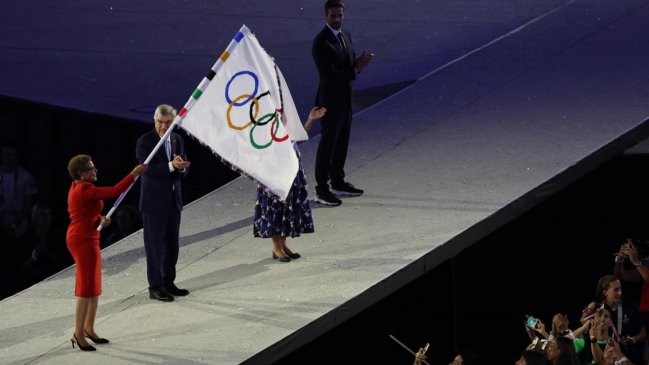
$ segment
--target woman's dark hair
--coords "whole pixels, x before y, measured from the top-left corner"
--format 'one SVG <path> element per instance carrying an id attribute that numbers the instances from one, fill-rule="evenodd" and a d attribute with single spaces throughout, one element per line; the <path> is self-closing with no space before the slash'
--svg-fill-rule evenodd
<path id="1" fill-rule="evenodd" d="M 556 365 L 576 365 L 576 355 L 573 340 L 569 338 L 563 337 L 558 337 L 554 339 L 554 340 L 559 350 L 560 354 L 558 359 L 553 363 Z"/>
<path id="2" fill-rule="evenodd" d="M 545 354 L 545 353 L 535 351 L 531 350 L 526 350 L 521 354 L 521 358 L 525 359 L 527 365 L 546 365 L 547 363 L 547 358 Z"/>
<path id="3" fill-rule="evenodd" d="M 70 177 L 74 180 L 80 179 L 80 172 L 87 169 L 89 162 L 93 160 L 89 155 L 85 155 L 77 155 L 71 158 L 68 164 L 68 170 Z"/>
<path id="4" fill-rule="evenodd" d="M 461 355 L 463 359 L 463 365 L 478 365 L 479 363 L 479 359 L 471 350 L 464 348 L 459 350 L 459 355 Z"/>
<path id="5" fill-rule="evenodd" d="M 606 275 L 602 277 L 598 280 L 598 282 L 595 295 L 595 300 L 598 302 L 603 302 L 605 297 L 604 292 L 609 286 L 612 282 L 619 280 L 619 278 L 615 275 L 610 274 L 612 275 Z"/>

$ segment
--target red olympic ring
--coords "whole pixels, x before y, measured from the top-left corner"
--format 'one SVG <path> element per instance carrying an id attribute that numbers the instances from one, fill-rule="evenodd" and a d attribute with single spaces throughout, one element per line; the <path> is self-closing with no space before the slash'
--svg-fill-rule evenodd
<path id="1" fill-rule="evenodd" d="M 286 140 L 289 136 L 288 133 L 283 137 L 282 138 L 278 138 L 275 134 L 275 133 L 278 129 L 279 126 L 278 125 L 276 129 L 274 125 L 278 122 L 278 118 L 277 117 L 273 119 L 273 120 L 270 131 L 272 139 L 277 142 L 282 142 Z M 281 112 L 281 111 L 276 109 L 276 112 Z M 274 130 L 275 128 L 275 132 Z"/>

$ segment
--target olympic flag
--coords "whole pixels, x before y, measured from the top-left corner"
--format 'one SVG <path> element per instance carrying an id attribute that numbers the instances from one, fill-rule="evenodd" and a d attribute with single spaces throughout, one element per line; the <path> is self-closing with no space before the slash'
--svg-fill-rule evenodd
<path id="1" fill-rule="evenodd" d="M 283 76 L 274 61 L 260 45 L 253 33 L 244 25 L 193 93 L 189 101 L 179 113 L 178 125 L 209 148 L 223 159 L 261 184 L 282 199 L 286 198 L 297 173 L 299 163 L 291 142 L 308 139 Z"/>

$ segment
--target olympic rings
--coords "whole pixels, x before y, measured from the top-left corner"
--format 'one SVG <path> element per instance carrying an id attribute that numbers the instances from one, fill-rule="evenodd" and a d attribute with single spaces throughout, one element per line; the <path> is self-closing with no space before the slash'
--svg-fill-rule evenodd
<path id="1" fill-rule="evenodd" d="M 249 134 L 249 139 L 252 146 L 257 149 L 264 149 L 270 146 L 274 142 L 282 142 L 287 140 L 289 136 L 288 134 L 282 137 L 277 137 L 277 133 L 279 129 L 280 121 L 279 115 L 283 111 L 280 109 L 274 109 L 273 112 L 266 114 L 258 118 L 260 106 L 260 100 L 265 96 L 270 96 L 270 90 L 257 95 L 259 84 L 259 80 L 256 74 L 250 71 L 240 71 L 232 76 L 226 85 L 225 90 L 225 98 L 229 105 L 226 112 L 226 119 L 229 127 L 235 130 L 241 131 L 251 126 Z M 250 94 L 244 93 L 232 100 L 229 95 L 230 87 L 234 79 L 242 75 L 248 75 L 252 77 L 254 81 L 254 91 Z M 250 119 L 244 125 L 236 125 L 232 122 L 231 111 L 234 106 L 239 107 L 245 105 L 251 101 L 248 114 Z M 270 138 L 267 144 L 258 144 L 254 137 L 254 131 L 256 127 L 266 125 L 272 120 L 270 131 Z"/>

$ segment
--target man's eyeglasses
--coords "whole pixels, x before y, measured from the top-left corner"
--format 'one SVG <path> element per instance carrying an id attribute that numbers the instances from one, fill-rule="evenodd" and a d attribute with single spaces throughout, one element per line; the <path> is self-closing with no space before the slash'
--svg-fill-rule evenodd
<path id="1" fill-rule="evenodd" d="M 159 125 L 170 126 L 173 122 L 173 120 L 166 121 L 156 120 L 156 123 L 161 124 Z"/>

